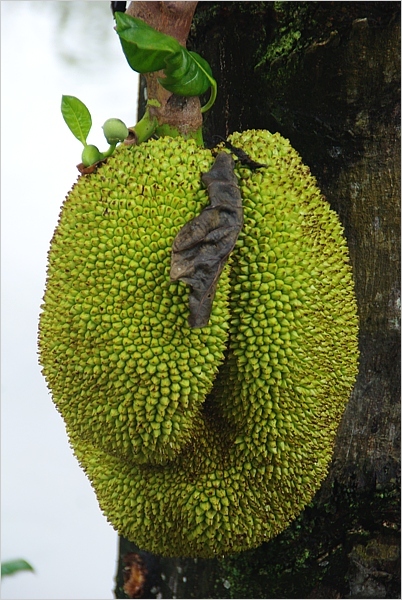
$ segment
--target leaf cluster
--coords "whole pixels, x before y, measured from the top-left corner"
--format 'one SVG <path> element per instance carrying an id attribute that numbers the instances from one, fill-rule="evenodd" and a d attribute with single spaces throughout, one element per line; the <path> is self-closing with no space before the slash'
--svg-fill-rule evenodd
<path id="1" fill-rule="evenodd" d="M 66 123 L 73 135 L 83 144 L 84 148 L 82 155 L 82 163 L 78 167 L 81 173 L 92 172 L 87 170 L 98 164 L 111 155 L 118 143 L 124 141 L 129 134 L 128 127 L 119 119 L 111 118 L 106 121 L 103 126 L 103 131 L 106 139 L 109 144 L 109 149 L 104 152 L 100 152 L 96 146 L 87 144 L 87 138 L 92 126 L 92 120 L 90 112 L 84 103 L 74 96 L 62 95 L 61 112 Z"/>

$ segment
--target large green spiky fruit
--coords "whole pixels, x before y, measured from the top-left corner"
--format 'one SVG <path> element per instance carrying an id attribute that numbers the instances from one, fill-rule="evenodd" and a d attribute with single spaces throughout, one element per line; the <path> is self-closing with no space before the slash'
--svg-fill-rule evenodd
<path id="1" fill-rule="evenodd" d="M 197 329 L 188 328 L 188 287 L 169 280 L 172 241 L 182 226 L 208 204 L 208 195 L 201 182 L 201 173 L 210 170 L 214 160 L 211 152 L 183 139 L 162 138 L 134 147 L 123 147 L 93 174 L 81 176 L 65 200 L 49 254 L 48 278 L 40 324 L 40 361 L 55 403 L 64 418 L 74 452 L 91 481 L 106 517 L 119 532 L 142 548 L 160 555 L 209 557 L 238 552 L 266 541 L 284 529 L 312 498 L 327 473 L 336 432 L 357 374 L 358 353 L 356 303 L 346 244 L 340 222 L 319 191 L 309 171 L 286 139 L 263 130 L 231 135 L 230 141 L 266 167 L 253 171 L 238 163 L 236 169 L 244 207 L 244 227 L 219 283 L 208 327 Z"/>

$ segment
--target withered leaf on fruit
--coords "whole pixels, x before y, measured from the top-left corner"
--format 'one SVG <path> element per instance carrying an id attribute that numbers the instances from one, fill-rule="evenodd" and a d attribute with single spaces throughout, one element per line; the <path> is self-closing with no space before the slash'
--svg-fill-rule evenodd
<path id="1" fill-rule="evenodd" d="M 226 262 L 235 245 L 243 224 L 243 212 L 241 195 L 234 170 L 234 161 L 230 154 L 221 151 L 217 156 L 210 171 L 202 175 L 202 181 L 207 187 L 210 203 L 200 214 L 184 225 L 177 235 L 173 243 L 172 251 L 170 277 L 172 281 L 180 280 L 190 285 L 189 306 L 190 310 L 189 323 L 190 327 L 195 328 L 205 327 L 208 323 L 219 278 Z"/>
<path id="2" fill-rule="evenodd" d="M 254 170 L 267 167 L 267 165 L 253 160 L 246 152 L 239 148 L 233 145 L 227 140 L 226 140 L 220 136 L 216 135 L 212 137 L 216 139 L 221 139 L 225 146 L 225 147 L 229 149 L 231 153 L 237 157 L 239 162 L 243 165 L 247 166 L 249 169 Z"/>

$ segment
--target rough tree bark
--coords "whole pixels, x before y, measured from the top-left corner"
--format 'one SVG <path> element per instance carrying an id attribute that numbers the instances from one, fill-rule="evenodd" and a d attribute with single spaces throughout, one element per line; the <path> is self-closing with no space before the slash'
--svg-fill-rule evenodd
<path id="1" fill-rule="evenodd" d="M 400 301 L 399 297 L 400 281 L 400 2 L 198 2 L 188 46 L 208 59 L 218 83 L 218 100 L 206 118 L 204 137 L 212 147 L 214 135 L 226 136 L 233 131 L 257 127 L 277 131 L 289 139 L 311 169 L 328 201 L 340 216 L 349 245 L 359 306 L 361 359 L 358 379 L 339 431 L 331 470 L 319 493 L 294 524 L 274 540 L 251 551 L 219 560 L 162 559 L 143 553 L 123 539 L 120 555 L 138 551 L 148 566 L 148 580 L 136 597 L 157 598 L 399 598 L 399 493 Z M 126 598 L 122 591 L 123 575 L 120 567 L 116 597 Z"/>

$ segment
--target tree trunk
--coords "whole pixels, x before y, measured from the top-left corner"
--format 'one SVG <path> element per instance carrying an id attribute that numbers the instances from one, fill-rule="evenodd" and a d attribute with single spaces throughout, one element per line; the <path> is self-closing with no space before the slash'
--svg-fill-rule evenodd
<path id="1" fill-rule="evenodd" d="M 188 46 L 207 59 L 218 82 L 218 101 L 205 119 L 204 139 L 213 147 L 215 134 L 225 137 L 233 131 L 263 128 L 289 138 L 317 179 L 323 193 L 343 223 L 353 266 L 360 319 L 360 370 L 355 389 L 340 426 L 331 470 L 319 493 L 293 525 L 276 538 L 254 550 L 218 560 L 163 559 L 140 553 L 154 579 L 136 598 L 399 598 L 399 413 L 400 379 L 399 344 L 400 234 L 400 102 L 400 2 L 198 2 Z M 122 539 L 122 556 L 139 550 Z M 116 597 L 122 598 L 122 568 Z"/>

